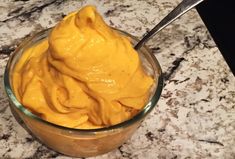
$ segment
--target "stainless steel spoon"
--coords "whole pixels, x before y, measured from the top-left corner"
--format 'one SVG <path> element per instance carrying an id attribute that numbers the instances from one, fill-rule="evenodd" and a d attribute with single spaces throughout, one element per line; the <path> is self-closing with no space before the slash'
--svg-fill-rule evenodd
<path id="1" fill-rule="evenodd" d="M 170 24 L 175 20 L 181 16 L 185 13 L 193 8 L 204 0 L 184 0 L 175 8 L 166 16 L 150 31 L 136 44 L 134 48 L 137 50 L 143 46 L 149 39 L 160 31 Z"/>

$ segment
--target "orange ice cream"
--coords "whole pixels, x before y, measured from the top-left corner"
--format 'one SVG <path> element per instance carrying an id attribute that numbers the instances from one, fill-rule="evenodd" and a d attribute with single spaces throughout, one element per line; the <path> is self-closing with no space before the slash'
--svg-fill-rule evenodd
<path id="1" fill-rule="evenodd" d="M 17 99 L 27 108 L 33 113 L 50 122 L 67 127 L 85 129 L 90 129 L 109 126 L 122 122 L 130 118 L 138 112 L 146 103 L 149 97 L 149 92 L 154 80 L 144 72 L 138 54 L 133 48 L 129 39 L 112 29 L 106 24 L 93 6 L 86 6 L 79 11 L 71 13 L 55 26 L 47 39 L 41 41 L 25 51 L 14 69 L 13 78 L 13 86 Z"/>

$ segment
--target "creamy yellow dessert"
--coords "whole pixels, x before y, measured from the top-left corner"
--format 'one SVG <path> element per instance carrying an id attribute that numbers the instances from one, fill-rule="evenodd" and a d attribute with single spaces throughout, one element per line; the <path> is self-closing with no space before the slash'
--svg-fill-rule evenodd
<path id="1" fill-rule="evenodd" d="M 14 68 L 13 77 L 13 89 L 18 100 L 33 113 L 50 122 L 63 126 L 72 128 L 89 129 L 105 127 L 119 123 L 129 119 L 145 105 L 149 97 L 150 88 L 153 84 L 153 78 L 146 74 L 143 69 L 138 54 L 133 48 L 129 39 L 108 26 L 93 6 L 86 6 L 79 11 L 71 13 L 53 28 L 48 38 L 38 43 L 26 50 Z"/>

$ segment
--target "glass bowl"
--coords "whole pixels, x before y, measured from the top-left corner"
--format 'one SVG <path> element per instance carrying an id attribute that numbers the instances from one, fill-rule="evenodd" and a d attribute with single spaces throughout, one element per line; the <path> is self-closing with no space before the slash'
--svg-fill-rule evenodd
<path id="1" fill-rule="evenodd" d="M 163 78 L 160 65 L 155 57 L 146 46 L 142 47 L 138 52 L 140 56 L 141 61 L 146 72 L 152 75 L 155 81 L 155 83 L 151 90 L 151 94 L 149 100 L 140 112 L 130 119 L 116 125 L 111 126 L 102 128 L 86 130 L 84 129 L 77 129 L 69 128 L 61 126 L 48 122 L 37 116 L 33 114 L 22 105 L 16 98 L 12 89 L 12 74 L 15 65 L 26 49 L 34 45 L 48 36 L 51 30 L 49 29 L 42 31 L 24 41 L 10 56 L 8 63 L 7 63 L 4 75 L 4 80 L 5 90 L 9 98 L 10 106 L 12 113 L 19 117 L 34 136 L 40 140 L 43 143 L 54 150 L 63 154 L 76 157 L 86 157 L 99 155 L 110 151 L 118 147 L 124 143 L 137 129 L 146 116 L 152 111 L 160 97 L 163 85 Z M 134 45 L 138 40 L 133 36 L 125 32 L 114 29 L 122 34 L 123 34 L 131 39 Z"/>

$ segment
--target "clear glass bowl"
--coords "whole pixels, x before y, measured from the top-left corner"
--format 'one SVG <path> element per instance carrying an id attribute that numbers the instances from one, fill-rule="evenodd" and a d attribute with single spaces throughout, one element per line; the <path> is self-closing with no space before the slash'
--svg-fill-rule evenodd
<path id="1" fill-rule="evenodd" d="M 36 137 L 43 143 L 54 150 L 67 155 L 77 157 L 83 157 L 94 156 L 102 154 L 110 151 L 118 147 L 124 143 L 136 130 L 144 119 L 151 111 L 155 106 L 160 97 L 163 85 L 163 78 L 160 65 L 155 57 L 146 46 L 142 47 L 138 52 L 140 56 L 143 65 L 146 71 L 152 75 L 155 81 L 155 84 L 151 90 L 151 95 L 148 102 L 140 112 L 136 115 L 130 119 L 119 124 L 108 127 L 103 128 L 86 130 L 69 128 L 61 126 L 48 122 L 33 114 L 22 105 L 16 98 L 12 89 L 12 73 L 15 65 L 26 49 L 32 46 L 48 36 L 51 30 L 52 29 L 48 29 L 40 32 L 24 41 L 11 55 L 7 64 L 4 75 L 4 80 L 5 90 L 9 98 L 12 113 L 16 115 L 15 118 L 22 121 L 35 137 Z M 138 40 L 138 39 L 129 34 L 122 31 L 116 30 L 121 33 L 131 38 L 134 45 Z"/>

